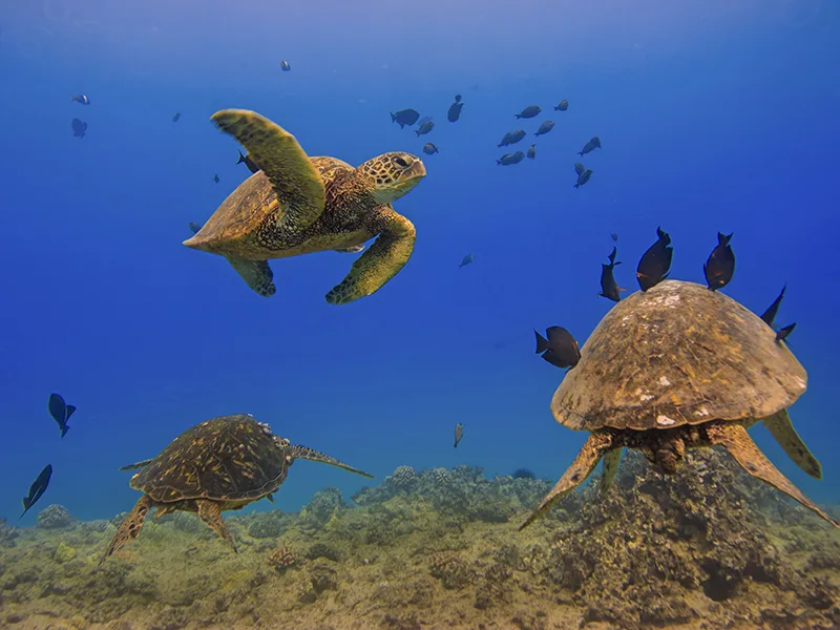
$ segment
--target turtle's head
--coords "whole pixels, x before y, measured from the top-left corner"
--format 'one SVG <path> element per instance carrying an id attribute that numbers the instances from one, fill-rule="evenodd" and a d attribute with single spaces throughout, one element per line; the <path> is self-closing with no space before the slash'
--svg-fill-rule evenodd
<path id="1" fill-rule="evenodd" d="M 412 190 L 426 174 L 425 166 L 420 158 L 411 154 L 402 152 L 389 152 L 367 161 L 356 169 L 357 177 L 362 178 L 367 187 L 372 191 L 374 201 L 377 206 L 393 202 Z"/>

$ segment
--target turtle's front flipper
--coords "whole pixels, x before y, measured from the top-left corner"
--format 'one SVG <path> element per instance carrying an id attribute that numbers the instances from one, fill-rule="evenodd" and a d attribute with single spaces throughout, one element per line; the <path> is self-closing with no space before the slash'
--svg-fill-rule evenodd
<path id="1" fill-rule="evenodd" d="M 333 465 L 343 469 L 372 479 L 374 476 L 346 464 L 336 459 L 319 452 L 313 449 L 299 445 L 292 445 L 290 448 L 290 454 L 293 459 L 305 459 Z"/>
<path id="2" fill-rule="evenodd" d="M 552 503 L 574 489 L 588 478 L 603 456 L 610 448 L 612 444 L 612 439 L 610 435 L 605 433 L 593 433 L 587 440 L 578 455 L 555 486 L 544 498 L 538 507 L 519 528 L 520 531 L 529 525 L 547 511 Z"/>
<path id="3" fill-rule="evenodd" d="M 219 503 L 208 500 L 195 500 L 198 507 L 198 514 L 202 521 L 212 529 L 230 545 L 235 553 L 239 553 L 231 535 L 221 515 L 221 509 Z"/>
<path id="4" fill-rule="evenodd" d="M 252 111 L 232 109 L 217 111 L 211 118 L 218 128 L 234 137 L 248 150 L 248 154 L 268 178 L 283 210 L 278 215 L 277 228 L 288 234 L 300 233 L 318 219 L 325 207 L 325 188 L 320 175 L 293 135 L 271 121 Z"/>
<path id="5" fill-rule="evenodd" d="M 151 500 L 144 494 L 138 501 L 132 510 L 124 520 L 118 529 L 111 542 L 106 552 L 99 562 L 100 566 L 107 559 L 127 543 L 137 538 L 147 515 L 152 506 Z"/>
<path id="6" fill-rule="evenodd" d="M 835 526 L 840 528 L 840 525 L 824 512 L 792 484 L 765 456 L 749 436 L 745 428 L 738 423 L 710 424 L 707 429 L 708 440 L 713 444 L 723 446 L 749 474 L 775 487 Z"/>
<path id="7" fill-rule="evenodd" d="M 795 430 L 792 424 L 787 410 L 783 410 L 765 419 L 763 423 L 791 459 L 807 474 L 817 479 L 822 479 L 821 464 L 809 450 Z"/>
<path id="8" fill-rule="evenodd" d="M 601 479 L 600 488 L 601 492 L 607 492 L 611 486 L 618 470 L 623 451 L 623 448 L 616 448 L 609 451 L 604 455 L 604 462 L 603 475 Z"/>
<path id="9" fill-rule="evenodd" d="M 236 272 L 243 278 L 250 288 L 260 295 L 266 297 L 270 297 L 276 292 L 276 288 L 273 282 L 273 273 L 267 261 L 257 261 L 231 256 L 225 256 Z"/>
<path id="10" fill-rule="evenodd" d="M 404 267 L 412 254 L 416 238 L 414 224 L 388 207 L 373 212 L 367 222 L 367 226 L 370 231 L 379 235 L 375 242 L 361 257 L 356 260 L 350 272 L 341 283 L 332 289 L 326 296 L 326 301 L 331 304 L 344 304 L 375 293 Z"/>

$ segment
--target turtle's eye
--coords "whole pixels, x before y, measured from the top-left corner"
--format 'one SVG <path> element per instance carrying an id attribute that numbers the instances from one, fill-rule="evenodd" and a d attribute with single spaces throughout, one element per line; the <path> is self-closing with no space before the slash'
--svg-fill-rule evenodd
<path id="1" fill-rule="evenodd" d="M 403 167 L 407 167 L 408 163 L 404 158 L 400 157 L 396 157 L 394 160 L 399 166 Z"/>

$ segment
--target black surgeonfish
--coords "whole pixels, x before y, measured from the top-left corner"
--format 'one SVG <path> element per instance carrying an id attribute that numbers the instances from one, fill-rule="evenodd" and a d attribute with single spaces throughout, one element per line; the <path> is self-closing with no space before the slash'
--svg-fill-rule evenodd
<path id="1" fill-rule="evenodd" d="M 554 326 L 546 329 L 546 339 L 535 330 L 536 342 L 536 353 L 543 353 L 542 358 L 549 363 L 560 368 L 573 368 L 579 361 L 581 356 L 577 341 L 564 327 Z"/>
<path id="2" fill-rule="evenodd" d="M 796 322 L 795 322 L 780 329 L 777 333 L 775 338 L 777 342 L 784 341 L 793 331 L 796 327 Z"/>
<path id="3" fill-rule="evenodd" d="M 50 414 L 58 424 L 60 429 L 62 439 L 70 428 L 67 423 L 72 415 L 77 410 L 75 406 L 66 404 L 62 396 L 56 393 L 49 395 L 48 404 L 48 409 Z"/>
<path id="4" fill-rule="evenodd" d="M 667 278 L 671 265 L 673 250 L 670 246 L 671 236 L 658 227 L 657 231 L 658 239 L 643 255 L 637 267 L 636 276 L 642 291 L 646 291 Z"/>
<path id="5" fill-rule="evenodd" d="M 515 114 L 515 118 L 519 119 L 526 118 L 524 119 L 532 118 L 538 115 L 542 111 L 540 106 L 535 105 L 531 105 L 522 110 L 519 114 Z"/>
<path id="6" fill-rule="evenodd" d="M 464 424 L 460 422 L 455 426 L 454 436 L 455 440 L 454 441 L 454 446 L 456 449 L 463 436 Z"/>
<path id="7" fill-rule="evenodd" d="M 718 243 L 711 253 L 707 261 L 703 267 L 704 273 L 709 289 L 713 291 L 720 289 L 727 285 L 731 280 L 733 276 L 735 267 L 735 258 L 733 250 L 729 244 L 734 234 L 724 235 L 718 231 Z"/>
<path id="8" fill-rule="evenodd" d="M 88 126 L 86 122 L 80 120 L 80 119 L 75 118 L 71 121 L 71 125 L 73 132 L 73 136 L 76 137 L 82 138 L 86 135 L 86 131 Z"/>
<path id="9" fill-rule="evenodd" d="M 591 138 L 584 146 L 581 152 L 577 153 L 581 156 L 593 151 L 597 148 L 601 148 L 601 143 L 599 137 L 596 136 Z"/>
<path id="10" fill-rule="evenodd" d="M 784 285 L 780 293 L 770 306 L 760 317 L 766 324 L 772 328 L 774 327 L 774 322 L 780 306 L 785 294 L 786 289 L 786 285 Z"/>
<path id="11" fill-rule="evenodd" d="M 622 263 L 615 260 L 618 249 L 614 246 L 612 251 L 608 258 L 610 262 L 608 265 L 602 263 L 601 282 L 601 291 L 600 296 L 607 298 L 615 302 L 620 302 L 620 292 L 626 290 L 618 286 L 614 278 L 613 271 L 615 266 Z"/>
<path id="12" fill-rule="evenodd" d="M 574 168 L 577 175 L 577 179 L 575 184 L 572 188 L 578 188 L 588 182 L 593 172 L 592 169 L 587 169 L 583 164 L 579 163 L 575 163 Z"/>
<path id="13" fill-rule="evenodd" d="M 51 464 L 48 464 L 41 472 L 35 481 L 31 485 L 29 491 L 28 496 L 23 498 L 24 511 L 19 518 L 22 518 L 26 513 L 40 498 L 44 493 L 48 486 L 53 470 Z"/>
<path id="14" fill-rule="evenodd" d="M 406 126 L 412 126 L 417 122 L 420 117 L 420 113 L 413 109 L 405 109 L 399 111 L 396 113 L 390 113 L 393 122 L 398 123 L 402 129 Z"/>
<path id="15" fill-rule="evenodd" d="M 464 104 L 461 101 L 461 94 L 455 96 L 455 101 L 450 107 L 447 114 L 447 118 L 449 122 L 454 122 L 458 121 Z"/>
<path id="16" fill-rule="evenodd" d="M 237 164 L 244 163 L 251 173 L 259 172 L 260 168 L 253 160 L 249 155 L 243 155 L 241 151 L 239 151 L 239 158 Z"/>

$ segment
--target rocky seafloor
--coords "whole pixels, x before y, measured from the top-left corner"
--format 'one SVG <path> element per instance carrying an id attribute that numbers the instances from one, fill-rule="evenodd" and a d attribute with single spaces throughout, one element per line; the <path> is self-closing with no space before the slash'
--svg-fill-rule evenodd
<path id="1" fill-rule="evenodd" d="M 43 509 L 37 527 L 21 529 L 0 523 L 0 627 L 21 630 L 243 630 L 247 628 L 305 630 L 507 630 L 679 628 L 684 629 L 840 629 L 840 532 L 768 487 L 745 475 L 726 454 L 708 450 L 691 452 L 680 472 L 671 478 L 656 474 L 639 456 L 626 455 L 613 488 L 602 496 L 596 482 L 559 502 L 548 516 L 520 533 L 516 529 L 553 482 L 525 477 L 486 479 L 480 469 L 465 467 L 421 471 L 401 466 L 378 487 L 365 488 L 347 502 L 336 489 L 323 489 L 299 513 L 264 512 L 239 516 L 230 511 L 225 518 L 241 552 L 235 554 L 191 513 L 178 513 L 147 522 L 139 538 L 99 567 L 98 563 L 123 514 L 110 521 L 78 522 L 60 505 Z"/>

